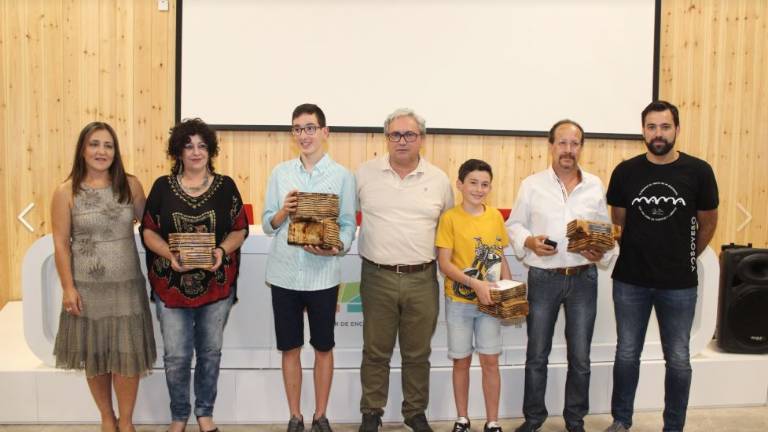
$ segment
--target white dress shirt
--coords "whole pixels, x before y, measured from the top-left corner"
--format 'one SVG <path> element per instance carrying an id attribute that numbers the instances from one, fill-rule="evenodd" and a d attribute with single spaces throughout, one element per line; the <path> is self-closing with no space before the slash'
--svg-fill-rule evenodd
<path id="1" fill-rule="evenodd" d="M 556 268 L 580 266 L 591 262 L 579 253 L 567 252 L 568 240 L 566 236 L 567 223 L 575 219 L 581 219 L 610 222 L 603 185 L 600 179 L 596 176 L 581 170 L 581 180 L 569 194 L 551 166 L 546 170 L 536 173 L 524 179 L 520 187 L 515 206 L 506 223 L 514 253 L 518 258 L 522 258 L 526 265 L 541 268 Z M 557 254 L 550 256 L 538 256 L 523 245 L 528 236 L 546 235 L 557 244 Z M 616 253 L 617 247 L 604 254 L 601 264 L 607 265 Z"/>

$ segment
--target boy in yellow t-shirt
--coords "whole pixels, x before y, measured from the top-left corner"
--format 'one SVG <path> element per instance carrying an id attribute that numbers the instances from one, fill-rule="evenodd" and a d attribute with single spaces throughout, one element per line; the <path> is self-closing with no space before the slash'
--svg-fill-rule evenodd
<path id="1" fill-rule="evenodd" d="M 446 318 L 448 333 L 448 356 L 454 360 L 452 378 L 458 417 L 452 432 L 470 432 L 470 423 L 468 416 L 469 371 L 473 351 L 478 351 L 482 372 L 482 378 L 487 420 L 483 432 L 503 432 L 497 421 L 500 392 L 500 378 L 498 360 L 501 349 L 501 323 L 497 318 L 484 314 L 477 309 L 477 303 L 491 304 L 490 291 L 498 280 L 512 278 L 503 250 L 509 242 L 502 215 L 497 209 L 485 205 L 484 200 L 491 190 L 492 170 L 488 163 L 475 159 L 469 159 L 460 166 L 456 185 L 463 198 L 461 204 L 445 212 L 440 218 L 436 238 L 439 268 L 445 274 Z"/>

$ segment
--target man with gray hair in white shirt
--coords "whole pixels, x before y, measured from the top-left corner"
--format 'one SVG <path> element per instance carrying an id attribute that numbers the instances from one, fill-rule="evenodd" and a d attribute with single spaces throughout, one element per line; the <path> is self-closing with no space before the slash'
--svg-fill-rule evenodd
<path id="1" fill-rule="evenodd" d="M 389 153 L 361 165 L 356 174 L 357 193 L 362 217 L 358 247 L 362 262 L 360 292 L 364 318 L 361 374 L 362 394 L 360 405 L 362 416 L 361 432 L 377 432 L 381 427 L 381 418 L 388 396 L 390 362 L 395 343 L 399 339 L 401 357 L 403 401 L 401 410 L 406 427 L 415 432 L 431 432 L 425 413 L 429 402 L 430 346 L 439 310 L 439 294 L 436 263 L 435 234 L 440 214 L 453 206 L 453 194 L 447 175 L 420 155 L 420 150 L 426 138 L 425 120 L 411 110 L 400 109 L 389 115 L 383 125 Z"/>
<path id="2" fill-rule="evenodd" d="M 515 432 L 533 432 L 539 430 L 548 414 L 545 404 L 548 359 L 551 349 L 555 325 L 561 305 L 565 307 L 568 365 L 563 416 L 569 432 L 584 432 L 583 418 L 589 411 L 590 351 L 597 306 L 597 270 L 594 262 L 610 260 L 610 256 L 597 250 L 587 250 L 577 253 L 567 252 L 566 224 L 575 219 L 583 219 L 610 222 L 602 183 L 599 178 L 582 170 L 578 164 L 584 141 L 583 127 L 571 120 L 560 120 L 550 130 L 548 138 L 552 161 L 551 167 L 524 179 L 519 190 L 515 206 L 507 221 L 513 252 L 529 267 L 528 282 L 529 314 L 527 318 L 527 344 L 523 412 L 526 420 Z"/>

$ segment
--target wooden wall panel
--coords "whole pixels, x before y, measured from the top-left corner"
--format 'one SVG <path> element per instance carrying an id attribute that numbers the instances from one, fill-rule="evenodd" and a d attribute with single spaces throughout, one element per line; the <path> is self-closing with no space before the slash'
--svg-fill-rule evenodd
<path id="1" fill-rule="evenodd" d="M 85 124 L 94 120 L 108 121 L 116 128 L 127 168 L 138 175 L 147 188 L 151 180 L 169 168 L 163 154 L 164 139 L 173 120 L 175 4 L 169 12 L 159 12 L 154 0 L 32 0 L 28 1 L 2 0 L 0 4 L 0 146 L 0 205 L 0 270 L 8 279 L 8 283 L 0 284 L 0 303 L 21 297 L 21 265 L 24 253 L 32 242 L 50 231 L 50 197 L 55 186 L 66 178 L 69 172 L 78 133 Z M 37 230 L 31 234 L 17 222 L 16 215 L 31 201 L 36 205 L 27 218 Z"/>
<path id="2" fill-rule="evenodd" d="M 174 121 L 175 1 L 168 12 L 158 11 L 155 0 L 32 0 L 26 1 L 0 0 L 0 195 L 0 274 L 5 274 L 9 283 L 0 284 L 0 303 L 21 297 L 21 261 L 31 242 L 50 231 L 50 197 L 54 187 L 68 175 L 78 132 L 85 123 L 96 119 L 109 122 L 117 129 L 127 169 L 138 176 L 148 191 L 156 177 L 168 171 L 170 165 L 165 156 L 167 134 Z M 680 106 L 682 127 L 677 147 L 709 161 L 715 170 L 721 191 L 720 223 L 712 246 L 732 241 L 768 247 L 768 128 L 768 87 L 763 83 L 768 75 L 768 0 L 663 0 L 660 79 L 660 96 Z M 549 163 L 546 140 L 539 138 L 429 135 L 424 155 L 455 179 L 459 164 L 469 157 L 485 159 L 494 167 L 494 189 L 489 202 L 498 207 L 512 207 L 518 186 L 524 177 L 545 168 Z M 251 202 L 259 215 L 269 173 L 278 162 L 296 156 L 287 132 L 220 132 L 221 152 L 216 169 L 235 178 L 246 201 Z M 381 133 L 333 133 L 327 150 L 338 161 L 354 171 L 360 163 L 387 151 Z M 581 165 L 607 182 L 613 168 L 619 161 L 645 151 L 641 141 L 588 140 Z M 37 230 L 29 234 L 16 220 L 16 215 L 30 201 L 37 205 L 27 218 Z M 737 203 L 752 212 L 753 221 L 738 231 L 746 217 L 738 208 Z M 327 113 L 332 126 L 334 113 Z"/>
<path id="3" fill-rule="evenodd" d="M 765 156 L 768 132 L 764 126 L 768 120 L 768 94 L 765 83 L 768 72 L 768 1 L 762 0 L 722 1 L 664 1 L 661 94 L 678 105 L 681 110 L 681 135 L 678 140 L 682 149 L 710 161 L 716 174 L 720 189 L 720 223 L 713 244 L 718 245 L 723 242 L 753 243 L 764 248 L 768 243 L 768 228 L 766 184 L 768 180 L 768 161 Z M 740 205 L 752 213 L 753 218 L 750 224 L 738 231 L 746 217 L 736 205 Z"/>
<path id="4" fill-rule="evenodd" d="M 9 120 L 9 111 L 8 67 L 11 42 L 9 32 L 9 23 L 8 0 L 0 0 L 0 128 L 0 172 L 0 212 L 0 261 L 0 274 L 4 274 L 8 278 L 13 276 L 10 270 L 13 266 L 7 249 L 10 245 L 10 235 L 17 228 L 9 217 L 13 209 L 9 208 L 9 193 L 8 182 L 11 171 L 9 167 L 8 142 L 10 132 L 7 128 Z M 6 303 L 11 294 L 11 286 L 14 280 L 10 279 L 0 287 L 0 309 Z"/>
<path id="5" fill-rule="evenodd" d="M 28 31 L 28 3 L 18 3 L 7 0 L 4 5 L 3 25 L 2 30 L 6 34 L 3 55 L 3 66 L 6 80 L 3 86 L 7 96 L 7 113 L 3 129 L 4 135 L 5 157 L 2 162 L 7 169 L 3 180 L 6 184 L 6 194 L 3 200 L 3 228 L 5 232 L 3 253 L 7 255 L 8 269 L 7 275 L 16 279 L 9 279 L 9 285 L 1 288 L 6 296 L 18 297 L 19 273 L 18 266 L 24 251 L 32 239 L 25 229 L 20 230 L 14 215 L 27 204 L 21 204 L 21 195 L 30 198 L 20 182 L 14 180 L 26 173 L 25 156 L 31 143 L 29 137 L 28 123 L 27 119 L 32 96 L 29 86 L 30 82 L 24 77 L 27 72 L 30 41 L 31 36 Z M 37 221 L 31 219 L 32 225 L 37 225 Z"/>

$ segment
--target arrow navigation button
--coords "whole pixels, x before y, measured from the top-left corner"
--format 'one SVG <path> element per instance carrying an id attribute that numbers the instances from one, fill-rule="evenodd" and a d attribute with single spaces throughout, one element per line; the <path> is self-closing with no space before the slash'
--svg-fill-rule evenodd
<path id="1" fill-rule="evenodd" d="M 736 203 L 737 208 L 746 216 L 746 220 L 743 221 L 741 225 L 737 228 L 737 232 L 741 231 L 744 228 L 748 225 L 752 218 L 752 216 L 740 203 Z"/>
<path id="2" fill-rule="evenodd" d="M 30 210 L 35 206 L 34 202 L 30 202 L 17 216 L 17 218 L 30 232 L 34 232 L 34 229 L 30 223 L 24 219 L 24 215 L 25 217 Z"/>

